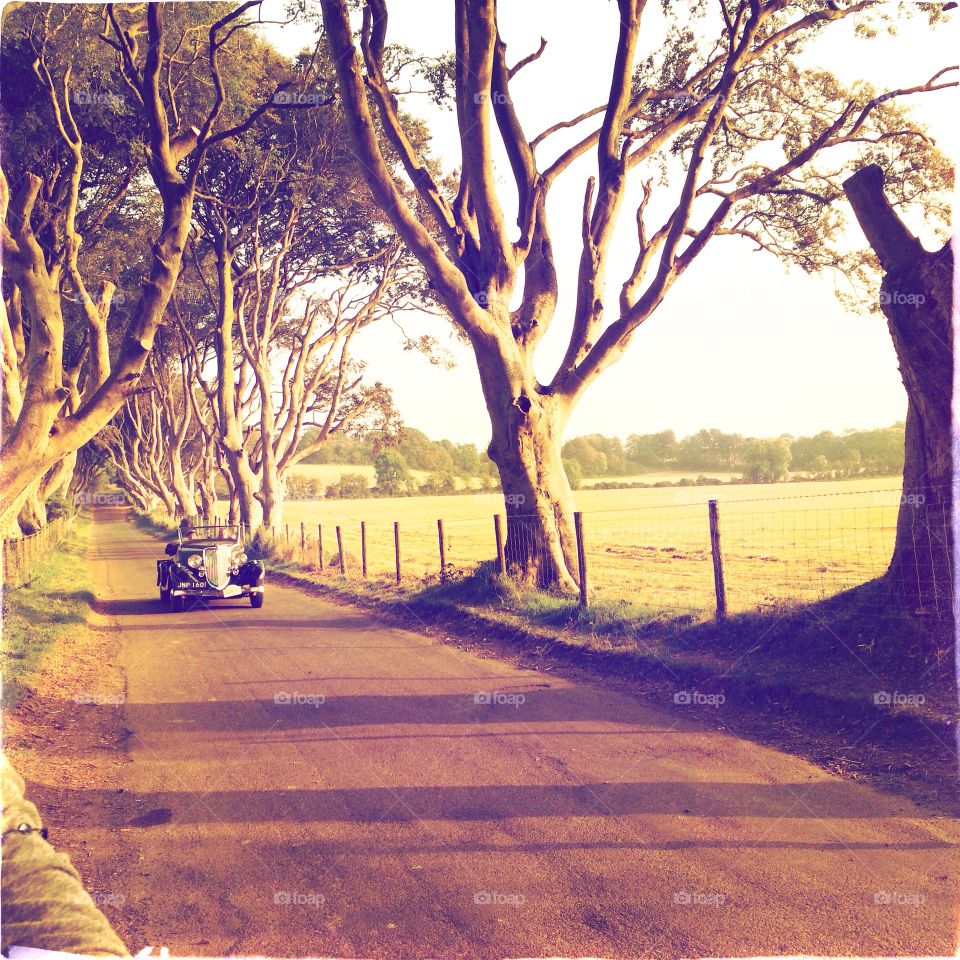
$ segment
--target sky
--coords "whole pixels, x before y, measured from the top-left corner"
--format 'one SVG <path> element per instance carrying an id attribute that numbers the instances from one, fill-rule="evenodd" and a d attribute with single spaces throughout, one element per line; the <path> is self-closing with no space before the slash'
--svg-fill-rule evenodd
<path id="1" fill-rule="evenodd" d="M 844 309 L 833 293 L 838 276 L 789 272 L 770 254 L 753 252 L 748 240 L 717 237 L 671 290 L 661 307 L 636 333 L 624 358 L 593 382 L 571 416 L 566 438 L 593 432 L 621 436 L 672 429 L 680 436 L 711 427 L 752 436 L 800 435 L 886 426 L 906 416 L 906 398 L 885 321 L 880 314 Z M 544 55 L 519 75 L 510 92 L 529 135 L 604 101 L 609 84 L 609 63 L 616 40 L 616 3 L 602 0 L 500 0 L 500 26 L 511 63 L 537 48 L 541 35 L 548 41 Z M 388 384 L 406 424 L 434 437 L 486 446 L 491 432 L 473 355 L 439 318 L 407 316 L 402 323 L 408 335 L 433 334 L 456 361 L 453 370 L 430 364 L 423 356 L 403 350 L 401 334 L 389 325 L 370 328 L 355 339 L 356 354 L 366 362 L 368 377 Z M 868 80 L 878 88 L 923 83 L 940 67 L 956 62 L 958 17 L 933 32 L 922 18 L 906 20 L 897 37 L 856 38 L 846 25 L 833 25 L 807 54 L 809 61 L 834 70 L 843 81 Z M 561 354 L 569 328 L 579 253 L 580 215 L 584 185 L 596 162 L 592 155 L 573 166 L 551 192 L 548 208 L 561 288 L 557 316 L 536 354 L 536 373 L 548 380 Z M 452 49 L 452 0 L 390 0 L 389 42 L 403 43 L 425 54 L 438 55 Z M 958 152 L 958 97 L 955 90 L 912 98 L 911 105 L 942 149 L 954 158 Z M 428 121 L 434 153 L 451 170 L 460 164 L 454 112 L 435 109 L 425 97 L 407 98 L 403 106 Z M 609 274 L 620 278 L 636 254 L 632 207 L 625 203 Z M 278 49 L 292 54 L 311 41 L 309 30 L 298 24 L 265 31 Z M 659 4 L 650 3 L 641 25 L 640 57 L 658 35 Z M 937 245 L 925 223 L 910 219 L 908 225 L 931 250 Z M 564 145 L 561 137 L 542 146 L 537 159 L 551 159 Z M 263 16 L 282 18 L 281 0 L 266 0 Z M 510 170 L 504 164 L 500 178 L 508 211 Z M 858 231 L 850 242 L 864 242 Z"/>

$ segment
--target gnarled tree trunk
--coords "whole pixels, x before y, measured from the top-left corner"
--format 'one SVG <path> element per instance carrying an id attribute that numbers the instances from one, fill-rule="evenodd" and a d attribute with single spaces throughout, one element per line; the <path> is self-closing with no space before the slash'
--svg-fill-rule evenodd
<path id="1" fill-rule="evenodd" d="M 936 253 L 927 252 L 907 230 L 885 197 L 883 170 L 871 164 L 850 178 L 844 186 L 858 219 L 885 272 L 880 295 L 908 397 L 903 485 L 894 552 L 886 577 L 891 588 L 905 605 L 942 616 L 951 615 L 953 539 L 952 530 L 952 503 L 953 481 L 951 411 L 953 376 L 952 330 L 954 257 L 949 243 Z"/>
<path id="2" fill-rule="evenodd" d="M 565 401 L 540 391 L 527 361 L 511 338 L 504 342 L 474 344 L 484 395 L 492 426 L 492 437 L 487 453 L 498 468 L 504 495 L 507 522 L 506 559 L 511 573 L 530 586 L 558 588 L 569 593 L 577 588 L 576 542 L 572 526 L 573 497 L 560 457 L 562 434 L 570 411 Z"/>

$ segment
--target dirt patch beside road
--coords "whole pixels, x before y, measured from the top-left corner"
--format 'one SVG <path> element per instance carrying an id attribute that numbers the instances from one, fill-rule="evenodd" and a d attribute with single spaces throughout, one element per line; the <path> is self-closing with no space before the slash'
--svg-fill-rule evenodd
<path id="1" fill-rule="evenodd" d="M 74 797 L 95 786 L 109 794 L 128 760 L 124 745 L 129 732 L 122 722 L 127 683 L 119 663 L 120 640 L 114 623 L 96 610 L 95 594 L 84 598 L 79 607 L 85 614 L 86 622 L 71 622 L 41 639 L 39 635 L 45 625 L 38 622 L 36 642 L 44 645 L 27 671 L 17 676 L 15 701 L 3 711 L 3 750 L 27 784 L 27 797 L 38 806 L 52 844 L 71 859 L 94 898 L 129 948 L 134 948 L 123 932 L 129 929 L 129 913 L 120 878 L 131 868 L 129 852 L 117 847 L 109 857 L 104 856 L 106 832 L 89 830 L 92 803 L 62 803 L 63 791 Z M 47 604 L 53 608 L 65 589 L 63 574 L 41 570 L 39 575 L 6 596 L 4 616 L 19 617 Z M 81 525 L 68 546 L 86 560 L 90 552 L 90 527 Z M 5 661 L 11 655 L 4 642 Z"/>

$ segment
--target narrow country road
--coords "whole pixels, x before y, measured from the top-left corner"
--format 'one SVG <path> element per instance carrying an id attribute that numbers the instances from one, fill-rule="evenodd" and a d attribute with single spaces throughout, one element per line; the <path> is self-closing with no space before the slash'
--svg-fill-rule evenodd
<path id="1" fill-rule="evenodd" d="M 72 800 L 92 811 L 83 835 L 90 850 L 124 844 L 138 868 L 122 881 L 125 898 L 142 916 L 141 940 L 127 946 L 167 945 L 174 954 L 420 958 L 749 956 L 758 954 L 937 955 L 954 953 L 958 826 L 895 798 L 840 780 L 797 758 L 704 728 L 630 697 L 484 658 L 269 581 L 263 610 L 231 601 L 172 615 L 157 600 L 154 563 L 163 547 L 125 521 L 122 510 L 101 510 L 96 518 L 89 556 L 99 608 L 120 631 L 129 758 L 119 785 L 93 784 Z"/>

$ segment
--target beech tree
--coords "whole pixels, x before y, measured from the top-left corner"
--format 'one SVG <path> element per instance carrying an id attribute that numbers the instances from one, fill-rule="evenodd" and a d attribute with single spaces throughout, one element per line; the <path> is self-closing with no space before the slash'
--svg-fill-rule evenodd
<path id="1" fill-rule="evenodd" d="M 952 403 L 954 376 L 955 259 L 949 242 L 934 252 L 927 251 L 903 224 L 884 193 L 884 169 L 871 164 L 853 175 L 844 185 L 850 202 L 884 273 L 879 300 L 894 345 L 908 398 L 902 492 L 894 551 L 886 578 L 893 592 L 913 607 L 952 618 L 953 512 L 955 472 Z"/>
<path id="2" fill-rule="evenodd" d="M 680 6 L 663 4 L 667 33 L 640 31 L 645 0 L 618 0 L 618 34 L 611 46 L 607 102 L 531 135 L 511 94 L 512 80 L 542 57 L 545 46 L 510 63 L 498 24 L 496 0 L 455 0 L 453 95 L 463 160 L 459 177 L 442 182 L 412 141 L 398 105 L 395 70 L 387 70 L 388 0 L 365 0 L 359 38 L 352 31 L 349 0 L 321 0 L 323 21 L 351 134 L 371 191 L 403 240 L 424 266 L 432 286 L 475 353 L 492 430 L 489 454 L 499 470 L 506 501 L 508 558 L 527 581 L 573 590 L 576 572 L 571 490 L 560 459 L 561 438 L 571 412 L 589 385 L 624 353 L 638 328 L 655 312 L 675 283 L 716 237 L 737 237 L 808 273 L 833 268 L 866 286 L 876 265 L 873 257 L 843 247 L 842 180 L 867 158 L 883 167 L 893 203 L 926 202 L 934 217 L 942 215 L 941 193 L 950 181 L 949 167 L 900 102 L 906 97 L 957 85 L 944 70 L 909 87 L 879 92 L 863 82 L 848 87 L 831 73 L 804 63 L 807 42 L 849 18 L 861 33 L 893 27 L 895 17 L 913 14 L 941 17 L 934 5 L 806 0 L 731 0 Z M 558 179 L 589 154 L 595 170 L 585 183 L 575 301 L 564 356 L 549 379 L 537 379 L 534 352 L 557 313 L 558 275 L 546 202 Z M 632 179 L 643 189 L 635 213 L 635 262 L 625 276 L 608 276 L 611 245 Z M 516 207 L 509 216 L 498 188 L 494 157 L 500 148 L 508 158 Z M 559 130 L 579 130 L 595 117 L 593 129 L 545 161 L 546 145 Z M 404 178 L 432 219 L 425 223 L 404 193 Z"/>
<path id="3" fill-rule="evenodd" d="M 288 471 L 336 434 L 365 427 L 388 429 L 396 418 L 389 391 L 381 383 L 365 384 L 362 366 L 350 355 L 356 333 L 415 305 L 430 306 L 419 263 L 402 246 L 372 200 L 344 136 L 343 123 L 322 93 L 313 93 L 318 110 L 263 119 L 233 144 L 211 152 L 201 180 L 202 196 L 196 212 L 201 234 L 191 256 L 192 272 L 202 279 L 209 294 L 210 322 L 180 322 L 196 356 L 194 363 L 229 475 L 229 487 L 241 521 L 254 530 L 260 523 L 280 524 Z"/>
<path id="4" fill-rule="evenodd" d="M 393 244 L 367 264 L 362 276 L 345 275 L 332 290 L 307 294 L 294 311 L 290 301 L 312 277 L 296 278 L 278 268 L 276 259 L 288 256 L 293 223 L 280 246 L 269 257 L 254 243 L 255 255 L 238 283 L 233 280 L 233 259 L 225 256 L 225 244 L 217 246 L 217 322 L 205 338 L 198 338 L 185 323 L 182 327 L 194 358 L 188 384 L 197 384 L 201 392 L 188 394 L 197 419 L 210 424 L 209 437 L 219 450 L 231 503 L 231 516 L 251 528 L 281 524 L 286 477 L 292 467 L 319 449 L 333 436 L 353 430 L 393 430 L 396 417 L 389 391 L 381 382 L 364 383 L 363 366 L 351 357 L 352 340 L 359 331 L 408 307 L 402 290 L 410 267 L 402 267 L 399 249 Z"/>
<path id="5" fill-rule="evenodd" d="M 13 18 L 21 18 L 23 42 L 33 55 L 33 69 L 46 105 L 43 112 L 18 116 L 12 121 L 35 126 L 18 132 L 20 143 L 44 136 L 56 141 L 56 154 L 47 162 L 24 170 L 5 149 L 0 179 L 0 236 L 6 279 L 0 329 L 7 394 L 5 431 L 0 444 L 0 523 L 8 524 L 35 485 L 100 431 L 138 388 L 144 368 L 179 274 L 194 207 L 198 176 L 208 149 L 239 134 L 284 99 L 278 97 L 293 81 L 272 82 L 270 67 L 278 60 L 248 29 L 247 12 L 259 7 L 259 0 L 238 4 L 164 4 L 87 6 L 42 4 L 23 6 L 5 18 L 5 40 Z M 88 209 L 91 200 L 107 211 L 121 201 L 142 165 L 161 208 L 150 243 L 148 267 L 121 337 L 109 336 L 111 278 L 86 275 L 80 257 L 82 244 L 103 222 Z M 122 101 L 138 134 L 140 166 L 132 159 L 117 178 L 121 187 L 105 199 L 85 175 L 90 151 L 90 129 L 79 119 L 76 74 L 102 59 L 102 51 L 110 52 L 114 67 L 83 78 L 95 96 Z M 65 299 L 79 302 L 86 322 L 87 388 L 75 403 L 65 362 Z M 104 89 L 107 81 L 120 84 L 118 89 Z"/>
<path id="6" fill-rule="evenodd" d="M 170 516 L 192 516 L 200 512 L 210 513 L 208 490 L 212 486 L 215 466 L 210 445 L 211 425 L 203 423 L 197 415 L 195 400 L 189 393 L 197 390 L 190 349 L 181 334 L 164 330 L 149 358 L 144 378 L 144 388 L 128 399 L 119 415 L 99 436 L 99 445 L 107 445 L 113 454 L 113 465 L 117 478 L 141 510 L 148 513 L 161 505 Z"/>

